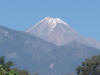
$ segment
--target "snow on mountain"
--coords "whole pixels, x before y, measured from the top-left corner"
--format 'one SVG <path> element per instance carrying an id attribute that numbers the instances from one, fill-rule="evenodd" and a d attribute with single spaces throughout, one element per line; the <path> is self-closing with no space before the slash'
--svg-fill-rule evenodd
<path id="1" fill-rule="evenodd" d="M 45 18 L 39 22 L 35 25 L 34 25 L 25 31 L 27 32 L 42 39 L 46 41 L 54 44 L 58 46 L 61 46 L 66 45 L 74 41 L 76 41 L 80 43 L 85 44 L 92 47 L 92 46 L 100 49 L 100 42 L 97 41 L 93 39 L 89 39 L 82 36 L 78 33 L 65 22 L 62 20 L 58 18 L 55 18 L 47 17 Z"/>
<path id="2" fill-rule="evenodd" d="M 57 45 L 64 45 L 71 42 L 77 38 L 79 37 L 76 31 L 71 28 L 67 23 L 58 18 L 54 18 L 48 17 L 45 18 L 38 23 L 27 30 L 25 31 L 32 34 L 42 39 Z"/>
<path id="3" fill-rule="evenodd" d="M 46 20 L 51 27 L 51 28 L 55 28 L 57 24 L 57 23 L 61 23 L 67 25 L 67 26 L 69 25 L 62 20 L 58 18 L 55 18 L 47 17 L 43 20 Z"/>

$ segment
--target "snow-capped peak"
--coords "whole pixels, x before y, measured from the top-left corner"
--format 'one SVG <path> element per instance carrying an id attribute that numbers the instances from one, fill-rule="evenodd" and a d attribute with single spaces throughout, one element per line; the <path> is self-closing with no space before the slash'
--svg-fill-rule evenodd
<path id="1" fill-rule="evenodd" d="M 66 22 L 65 22 L 59 18 L 58 18 L 46 17 L 45 20 L 46 20 L 50 23 L 51 22 L 53 22 L 56 23 L 54 22 L 58 23 L 62 23 L 66 24 Z"/>
<path id="2" fill-rule="evenodd" d="M 72 40 L 76 40 L 74 39 L 78 38 L 78 33 L 73 29 L 65 22 L 62 20 L 58 18 L 45 17 L 44 19 L 40 21 L 35 25 L 29 28 L 26 32 L 30 33 L 31 34 L 44 40 L 52 43 L 58 45 L 64 45 L 68 43 L 72 42 Z"/>
<path id="3" fill-rule="evenodd" d="M 58 18 L 46 17 L 45 16 L 44 20 L 41 21 L 46 21 L 52 28 L 57 27 L 55 26 L 59 23 L 69 26 L 67 23 L 62 20 Z"/>

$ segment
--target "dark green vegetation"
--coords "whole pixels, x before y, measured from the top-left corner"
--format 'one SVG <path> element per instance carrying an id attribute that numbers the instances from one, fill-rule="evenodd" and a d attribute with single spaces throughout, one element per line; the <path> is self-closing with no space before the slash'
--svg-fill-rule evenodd
<path id="1" fill-rule="evenodd" d="M 82 65 L 77 67 L 77 75 L 100 75 L 100 55 L 96 56 L 94 56 L 90 59 L 86 59 L 83 63 L 82 61 Z"/>
<path id="2" fill-rule="evenodd" d="M 12 61 L 5 62 L 5 57 L 3 56 L 1 57 L 0 58 L 0 75 L 30 75 L 27 71 L 23 70 L 20 70 L 16 68 L 10 68 L 14 65 Z"/>

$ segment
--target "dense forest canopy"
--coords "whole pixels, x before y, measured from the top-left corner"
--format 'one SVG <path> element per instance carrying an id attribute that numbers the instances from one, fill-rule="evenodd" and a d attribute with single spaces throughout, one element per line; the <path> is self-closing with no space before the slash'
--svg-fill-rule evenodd
<path id="1" fill-rule="evenodd" d="M 94 56 L 89 59 L 87 59 L 83 62 L 82 63 L 81 65 L 77 67 L 77 75 L 100 75 L 100 55 L 96 56 Z"/>

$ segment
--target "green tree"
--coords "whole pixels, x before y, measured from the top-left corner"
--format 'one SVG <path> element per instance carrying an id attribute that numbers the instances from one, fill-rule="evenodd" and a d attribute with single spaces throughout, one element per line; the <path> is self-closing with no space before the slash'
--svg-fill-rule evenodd
<path id="1" fill-rule="evenodd" d="M 0 58 L 0 66 L 1 64 L 3 68 L 9 71 L 12 66 L 14 65 L 12 61 L 11 63 L 11 61 L 5 62 L 5 57 L 3 56 L 1 57 Z"/>
<path id="2" fill-rule="evenodd" d="M 16 68 L 12 69 L 18 73 L 18 75 L 30 75 L 30 73 L 28 71 L 24 70 L 20 70 Z"/>
<path id="3" fill-rule="evenodd" d="M 5 62 L 5 57 L 3 56 L 1 57 L 0 58 L 0 75 L 30 75 L 30 73 L 28 71 L 24 70 L 20 70 L 16 68 L 10 68 L 15 65 L 13 63 L 12 61 Z M 35 74 L 33 75 L 37 75 L 39 74 Z"/>
<path id="4" fill-rule="evenodd" d="M 100 55 L 96 56 L 91 57 L 93 58 L 87 59 L 83 62 L 82 63 L 80 66 L 78 66 L 76 70 L 77 70 L 77 75 L 100 75 Z"/>
<path id="5" fill-rule="evenodd" d="M 10 62 L 5 62 L 5 57 L 3 56 L 1 57 L 0 58 L 0 75 L 17 75 L 19 74 L 15 71 L 11 69 L 11 66 L 13 66 L 13 62 L 9 61 Z"/>

